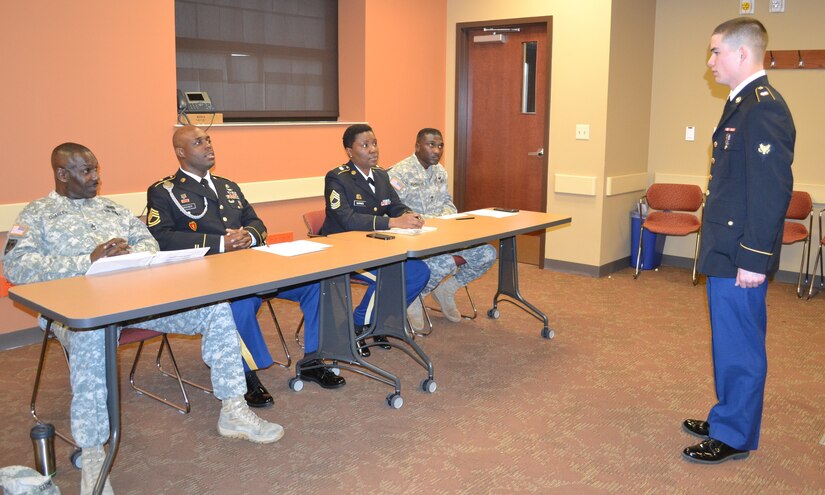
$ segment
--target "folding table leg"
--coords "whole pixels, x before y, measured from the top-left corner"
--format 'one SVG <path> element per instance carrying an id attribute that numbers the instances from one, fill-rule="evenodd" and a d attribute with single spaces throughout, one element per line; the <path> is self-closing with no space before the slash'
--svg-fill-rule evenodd
<path id="1" fill-rule="evenodd" d="M 550 329 L 547 315 L 541 311 L 526 300 L 519 291 L 516 241 L 516 237 L 508 237 L 500 240 L 499 269 L 499 283 L 497 292 L 493 299 L 493 306 L 487 313 L 488 317 L 495 319 L 499 318 L 498 302 L 507 302 L 520 308 L 530 315 L 544 323 L 541 333 L 542 337 L 552 339 L 555 334 L 554 330 Z M 513 299 L 499 299 L 502 295 Z"/>

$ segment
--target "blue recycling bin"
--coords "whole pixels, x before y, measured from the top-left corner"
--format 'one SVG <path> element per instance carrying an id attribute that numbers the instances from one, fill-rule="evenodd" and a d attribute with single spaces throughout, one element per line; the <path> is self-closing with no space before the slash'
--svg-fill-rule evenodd
<path id="1" fill-rule="evenodd" d="M 642 269 L 647 270 L 658 268 L 661 263 L 666 236 L 661 236 L 646 230 L 643 230 L 643 250 L 641 259 L 642 265 Z M 631 248 L 630 265 L 635 269 L 639 242 L 640 219 L 638 211 L 634 209 L 631 213 Z"/>

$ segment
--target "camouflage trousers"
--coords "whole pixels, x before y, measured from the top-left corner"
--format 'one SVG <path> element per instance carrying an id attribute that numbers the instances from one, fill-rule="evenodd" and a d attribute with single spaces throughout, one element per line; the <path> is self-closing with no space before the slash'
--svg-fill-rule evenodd
<path id="1" fill-rule="evenodd" d="M 454 278 L 460 285 L 464 286 L 483 275 L 495 262 L 497 254 L 496 250 L 488 244 L 484 244 L 463 250 L 434 256 L 422 259 L 430 270 L 430 279 L 421 293 L 422 297 L 435 289 L 442 280 L 451 274 L 455 273 Z M 457 269 L 453 255 L 461 256 L 467 263 Z"/>
<path id="2" fill-rule="evenodd" d="M 79 447 L 85 448 L 103 445 L 109 437 L 109 422 L 107 406 L 107 393 L 105 367 L 105 329 L 72 330 L 58 323 L 52 323 L 52 329 L 69 354 L 70 381 L 73 396 L 70 415 L 72 435 Z M 247 392 L 237 332 L 231 310 L 226 302 L 163 317 L 129 324 L 129 328 L 144 328 L 162 332 L 191 335 L 202 334 L 202 358 L 210 369 L 212 385 L 215 397 L 221 400 L 241 396 Z M 45 329 L 45 319 L 41 317 L 40 324 Z"/>

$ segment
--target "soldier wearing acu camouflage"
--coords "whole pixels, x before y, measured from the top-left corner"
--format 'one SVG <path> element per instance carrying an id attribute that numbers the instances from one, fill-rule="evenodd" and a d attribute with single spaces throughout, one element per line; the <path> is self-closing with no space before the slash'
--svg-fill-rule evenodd
<path id="1" fill-rule="evenodd" d="M 417 135 L 414 154 L 398 163 L 389 170 L 390 181 L 402 202 L 425 217 L 434 217 L 456 213 L 457 209 L 448 190 L 446 169 L 439 163 L 444 147 L 442 133 L 438 129 L 424 128 Z M 430 279 L 420 295 L 424 296 L 431 292 L 448 320 L 458 323 L 461 319 L 461 315 L 456 306 L 454 297 L 457 290 L 483 275 L 492 265 L 496 258 L 496 250 L 488 244 L 484 244 L 452 253 L 434 256 L 423 260 L 430 270 Z M 415 331 L 423 329 L 423 310 L 419 299 L 408 307 L 408 320 Z M 458 269 L 454 255 L 462 258 L 467 262 Z"/>
<path id="2" fill-rule="evenodd" d="M 53 150 L 51 161 L 55 179 L 55 190 L 46 197 L 34 201 L 24 208 L 9 233 L 5 251 L 4 269 L 6 277 L 16 285 L 83 275 L 94 261 L 100 258 L 141 251 L 157 252 L 158 245 L 145 226 L 127 209 L 105 198 L 97 197 L 98 182 L 98 161 L 88 148 L 74 143 L 64 143 Z M 156 319 L 130 323 L 130 327 L 146 328 L 169 333 L 202 334 L 202 358 L 210 368 L 214 395 L 223 402 L 218 428 L 220 434 L 227 437 L 244 438 L 257 443 L 276 442 L 283 434 L 283 427 L 262 420 L 249 410 L 243 398 L 246 389 L 238 339 L 231 311 L 226 302 Z M 70 380 L 73 396 L 71 406 L 71 428 L 74 439 L 83 450 L 82 461 L 81 494 L 91 493 L 102 467 L 105 454 L 103 448 L 109 434 L 104 358 L 105 330 L 75 331 L 55 322 L 52 326 L 57 337 L 69 352 Z M 103 493 L 113 493 L 108 478 Z M 41 317 L 41 326 L 45 327 L 45 319 Z"/>

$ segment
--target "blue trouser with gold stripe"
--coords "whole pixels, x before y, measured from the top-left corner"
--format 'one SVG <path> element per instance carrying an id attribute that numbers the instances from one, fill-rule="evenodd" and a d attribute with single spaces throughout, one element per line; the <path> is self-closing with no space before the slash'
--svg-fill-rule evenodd
<path id="1" fill-rule="evenodd" d="M 373 271 L 361 271 L 352 275 L 351 278 L 365 282 L 369 285 L 360 303 L 354 311 L 354 324 L 358 326 L 369 325 L 371 318 L 374 313 L 374 303 L 375 299 L 374 295 L 377 272 Z M 423 261 L 413 259 L 405 261 L 406 303 L 408 306 L 416 298 L 428 282 L 430 275 L 429 269 Z"/>
<path id="2" fill-rule="evenodd" d="M 241 351 L 245 371 L 264 369 L 272 365 L 273 361 L 265 341 L 256 315 L 262 303 L 261 297 L 253 296 L 232 301 L 230 305 L 241 341 Z M 320 285 L 315 283 L 277 291 L 277 298 L 298 302 L 304 315 L 305 323 L 305 353 L 317 351 L 319 322 L 318 309 Z"/>
<path id="3" fill-rule="evenodd" d="M 735 286 L 735 278 L 707 277 L 707 292 L 712 334 L 712 348 L 716 394 L 718 401 L 709 412 L 710 436 L 740 450 L 755 450 L 758 445 L 763 405 L 764 390 L 767 372 L 766 339 L 767 316 L 766 307 L 767 281 L 755 288 L 743 288 Z"/>

